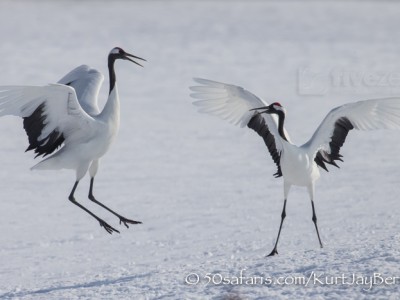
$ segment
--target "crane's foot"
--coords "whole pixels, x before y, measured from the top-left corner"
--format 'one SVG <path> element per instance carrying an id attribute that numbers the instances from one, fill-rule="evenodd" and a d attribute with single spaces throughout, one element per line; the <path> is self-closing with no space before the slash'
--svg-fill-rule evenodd
<path id="1" fill-rule="evenodd" d="M 273 256 L 278 254 L 277 250 L 275 247 L 268 256 L 267 254 L 267 257 Z"/>
<path id="2" fill-rule="evenodd" d="M 104 228 L 109 234 L 112 234 L 114 232 L 120 233 L 120 232 L 104 221 L 100 219 L 99 220 L 100 226 Z"/>
<path id="3" fill-rule="evenodd" d="M 142 222 L 138 221 L 131 220 L 121 216 L 119 216 L 120 220 L 120 224 L 122 224 L 123 223 L 128 229 L 129 227 L 128 223 L 129 224 L 142 224 Z"/>

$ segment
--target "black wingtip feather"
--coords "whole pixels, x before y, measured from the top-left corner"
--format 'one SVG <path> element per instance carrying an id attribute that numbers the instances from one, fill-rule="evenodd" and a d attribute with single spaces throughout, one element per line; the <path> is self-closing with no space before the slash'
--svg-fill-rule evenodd
<path id="1" fill-rule="evenodd" d="M 26 132 L 28 137 L 29 145 L 25 151 L 25 152 L 33 150 L 37 155 L 34 157 L 43 156 L 44 157 L 52 153 L 62 145 L 65 140 L 63 134 L 56 130 L 54 130 L 46 137 L 40 140 L 39 138 L 45 125 L 46 116 L 44 112 L 45 106 L 45 102 L 41 103 L 29 117 L 23 117 L 23 126 Z"/>
<path id="2" fill-rule="evenodd" d="M 266 123 L 264 119 L 259 113 L 255 113 L 248 123 L 247 126 L 257 132 L 263 139 L 269 151 L 272 158 L 277 166 L 277 172 L 272 175 L 276 178 L 282 177 L 282 173 L 280 163 L 280 155 L 276 147 L 274 136 L 271 134 Z"/>
<path id="3" fill-rule="evenodd" d="M 330 150 L 330 154 L 323 150 L 318 151 L 314 160 L 317 164 L 319 166 L 328 171 L 324 162 L 340 168 L 336 163 L 335 160 L 342 161 L 343 163 L 342 156 L 339 152 L 345 141 L 349 131 L 353 129 L 354 127 L 348 118 L 342 117 L 335 122 L 334 126 L 334 130 L 331 138 L 331 142 L 329 144 Z"/>

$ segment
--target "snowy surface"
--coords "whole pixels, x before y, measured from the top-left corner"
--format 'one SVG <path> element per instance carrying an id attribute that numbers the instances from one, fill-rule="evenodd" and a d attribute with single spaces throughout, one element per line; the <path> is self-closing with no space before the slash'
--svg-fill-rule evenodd
<path id="1" fill-rule="evenodd" d="M 56 81 L 77 65 L 87 64 L 107 74 L 106 56 L 112 47 L 119 46 L 148 60 L 143 69 L 127 62 L 117 62 L 117 77 L 122 106 L 121 129 L 116 143 L 102 161 L 95 188 L 97 198 L 124 215 L 144 222 L 128 229 L 118 225 L 117 219 L 87 200 L 88 178 L 81 182 L 76 194 L 78 200 L 121 230 L 121 234 L 109 235 L 90 217 L 66 200 L 75 179 L 73 172 L 30 172 L 28 168 L 34 164 L 33 154 L 23 152 L 28 143 L 20 119 L 9 117 L 0 119 L 0 185 L 0 299 L 306 299 L 397 299 L 400 292 L 400 279 L 393 281 L 389 277 L 400 276 L 399 166 L 400 132 L 351 132 L 342 152 L 345 160 L 340 169 L 323 173 L 316 190 L 316 209 L 324 248 L 320 250 L 311 218 L 311 206 L 305 189 L 293 188 L 289 196 L 286 218 L 276 258 L 264 258 L 272 249 L 279 226 L 283 192 L 282 180 L 273 178 L 275 167 L 261 139 L 249 130 L 235 127 L 211 116 L 198 114 L 190 103 L 188 87 L 195 76 L 241 85 L 267 100 L 281 102 L 288 111 L 287 128 L 295 143 L 304 143 L 328 111 L 339 104 L 359 99 L 400 96 L 400 37 L 398 33 L 400 5 L 394 2 L 324 2 L 178 1 L 4 1 L 0 2 L 0 85 L 20 84 L 41 85 Z M 101 91 L 101 104 L 107 98 L 107 78 Z M 199 284 L 186 284 L 184 279 L 194 280 L 200 278 Z M 264 277 L 267 284 L 253 281 L 254 277 Z M 368 277 L 374 277 L 376 284 L 369 288 Z M 311 277 L 308 285 L 298 282 Z M 241 272 L 247 278 L 238 281 Z M 353 274 L 359 280 L 352 284 Z M 385 286 L 380 277 L 388 280 Z"/>

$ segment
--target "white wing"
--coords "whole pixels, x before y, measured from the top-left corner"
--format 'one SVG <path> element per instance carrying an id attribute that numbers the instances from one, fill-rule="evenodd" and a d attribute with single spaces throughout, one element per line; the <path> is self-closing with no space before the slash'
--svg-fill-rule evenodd
<path id="1" fill-rule="evenodd" d="M 384 99 L 379 99 L 362 101 L 346 104 L 333 109 L 327 115 L 315 132 L 312 137 L 303 147 L 308 147 L 310 155 L 317 155 L 317 151 L 323 156 L 324 161 L 336 165 L 333 160 L 340 160 L 341 155 L 339 153 L 340 149 L 344 143 L 349 130 L 353 129 L 364 130 L 387 129 L 400 129 L 400 98 L 388 98 Z"/>
<path id="2" fill-rule="evenodd" d="M 74 88 L 79 102 L 84 110 L 90 115 L 97 115 L 100 111 L 98 107 L 98 96 L 101 85 L 105 77 L 97 70 L 93 69 L 86 65 L 81 65 L 70 72 L 57 82 Z"/>
<path id="3" fill-rule="evenodd" d="M 242 127 L 246 126 L 254 114 L 254 112 L 249 110 L 251 109 L 268 105 L 267 103 L 253 94 L 239 86 L 208 80 L 206 79 L 194 78 L 194 81 L 204 86 L 191 86 L 190 89 L 195 92 L 190 96 L 199 100 L 192 103 L 199 108 L 198 112 L 212 114 L 227 120 L 229 122 Z"/>
<path id="4" fill-rule="evenodd" d="M 35 149 L 37 155 L 47 155 L 53 152 L 65 141 L 65 145 L 71 142 L 81 142 L 91 138 L 95 130 L 95 120 L 84 111 L 78 102 L 75 90 L 71 87 L 59 84 L 53 84 L 46 86 L 4 86 L 0 87 L 0 116 L 9 115 L 18 116 L 24 118 L 24 127 L 27 133 L 30 145 L 27 150 L 31 150 Z"/>
<path id="5" fill-rule="evenodd" d="M 278 167 L 278 171 L 276 175 L 281 175 L 280 166 L 280 154 L 283 147 L 278 131 L 277 124 L 277 117 L 269 114 L 261 114 L 249 110 L 269 105 L 264 101 L 250 92 L 239 86 L 223 83 L 205 79 L 194 78 L 194 81 L 203 85 L 190 87 L 191 90 L 195 92 L 190 95 L 197 100 L 192 103 L 199 108 L 198 111 L 202 113 L 208 113 L 219 117 L 225 119 L 229 122 L 242 127 L 247 126 L 257 132 L 264 140 L 274 161 Z"/>

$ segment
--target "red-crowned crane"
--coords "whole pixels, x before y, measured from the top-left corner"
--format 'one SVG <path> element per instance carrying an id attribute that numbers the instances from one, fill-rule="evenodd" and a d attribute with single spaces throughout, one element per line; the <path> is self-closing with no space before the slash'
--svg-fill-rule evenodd
<path id="1" fill-rule="evenodd" d="M 36 157 L 51 155 L 31 168 L 35 170 L 45 170 L 72 169 L 76 171 L 76 179 L 69 196 L 69 200 L 95 218 L 108 233 L 119 232 L 85 207 L 75 200 L 74 194 L 79 182 L 89 169 L 90 179 L 89 199 L 117 216 L 126 227 L 130 224 L 140 224 L 141 222 L 125 218 L 98 201 L 93 194 L 94 178 L 98 170 L 99 160 L 108 150 L 118 132 L 120 121 L 120 105 L 114 67 L 115 61 L 119 59 L 128 60 L 140 66 L 134 59 L 145 60 L 129 53 L 118 47 L 114 47 L 108 55 L 109 80 L 110 84 L 108 99 L 102 111 L 98 107 L 98 93 L 104 78 L 100 72 L 85 65 L 80 66 L 70 72 L 57 83 L 44 86 L 0 86 L 0 116 L 9 115 L 15 115 L 23 118 L 23 125 L 29 140 L 29 145 L 26 151 L 34 150 Z"/>
<path id="2" fill-rule="evenodd" d="M 315 182 L 320 176 L 319 167 L 327 170 L 326 163 L 338 167 L 336 160 L 342 161 L 340 151 L 350 130 L 400 129 L 400 98 L 391 98 L 361 101 L 347 104 L 332 109 L 327 115 L 308 142 L 300 146 L 292 144 L 284 127 L 285 115 L 285 110 L 281 104 L 276 102 L 269 105 L 263 100 L 239 86 L 203 79 L 195 78 L 194 80 L 201 86 L 194 86 L 189 88 L 195 92 L 190 95 L 196 99 L 193 104 L 199 108 L 199 112 L 213 114 L 241 127 L 247 126 L 257 132 L 263 139 L 277 167 L 276 177 L 283 176 L 284 184 L 284 201 L 279 229 L 274 248 L 268 256 L 278 254 L 277 247 L 284 220 L 286 216 L 286 204 L 289 191 L 292 185 L 306 187 L 310 196 L 312 209 L 312 217 L 321 249 L 323 246 L 318 229 L 314 203 L 314 194 Z"/>

